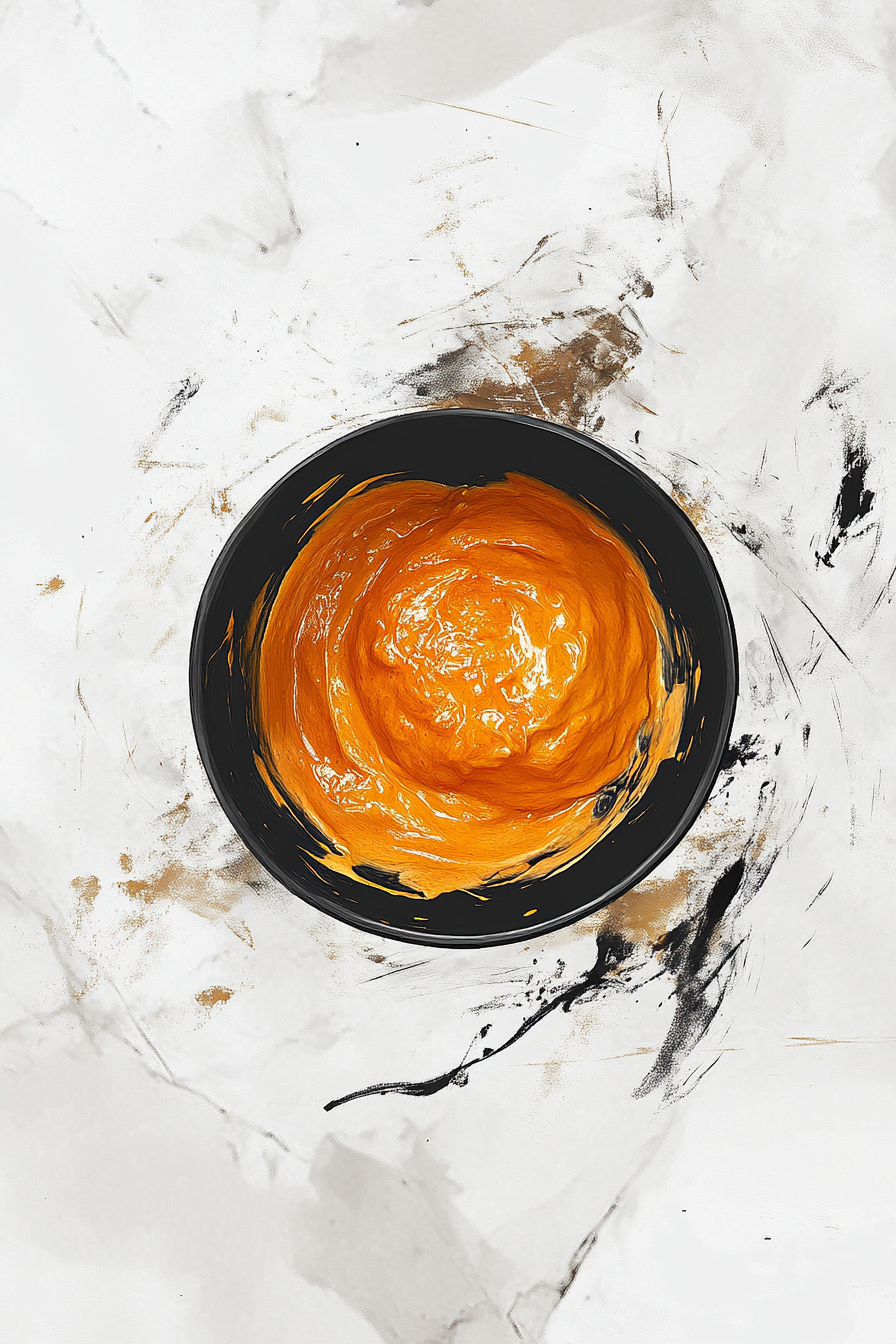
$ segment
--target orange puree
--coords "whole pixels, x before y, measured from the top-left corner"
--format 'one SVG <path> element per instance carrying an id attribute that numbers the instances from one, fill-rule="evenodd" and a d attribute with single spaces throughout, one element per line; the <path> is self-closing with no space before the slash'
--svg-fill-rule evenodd
<path id="1" fill-rule="evenodd" d="M 553 871 L 590 849 L 646 788 L 660 761 L 677 750 L 684 689 L 664 687 L 662 646 L 668 639 L 667 624 L 634 552 L 588 506 L 535 479 L 513 475 L 482 487 L 454 488 L 423 480 L 394 480 L 345 497 L 326 513 L 282 580 L 257 655 L 255 695 L 264 777 L 281 800 L 301 809 L 335 846 L 320 862 L 377 884 L 380 873 L 424 896 Z"/>

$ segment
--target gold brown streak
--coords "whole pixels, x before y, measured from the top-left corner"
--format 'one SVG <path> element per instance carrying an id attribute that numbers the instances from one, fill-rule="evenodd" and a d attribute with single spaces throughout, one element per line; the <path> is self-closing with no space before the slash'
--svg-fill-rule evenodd
<path id="1" fill-rule="evenodd" d="M 212 920 L 224 919 L 245 894 L 242 883 L 228 882 L 219 870 L 190 866 L 179 859 L 167 864 L 147 877 L 126 879 L 118 884 L 134 904 L 130 915 L 131 923 L 138 926 L 145 923 L 148 908 L 165 901 L 184 908 L 201 917 Z"/>
<path id="2" fill-rule="evenodd" d="M 634 1050 L 610 1056 L 595 1056 L 589 1055 L 584 1058 L 556 1061 L 557 1064 L 564 1066 L 576 1066 L 593 1068 L 594 1064 L 598 1062 L 610 1062 L 656 1054 L 660 1048 L 659 1044 L 639 1047 Z M 727 1053 L 741 1053 L 744 1047 L 714 1047 L 709 1050 L 695 1050 L 695 1055 L 709 1055 L 716 1056 Z M 521 1061 L 521 1067 L 536 1067 L 545 1068 L 547 1062 L 533 1061 Z"/>
<path id="3" fill-rule="evenodd" d="M 442 234 L 450 240 L 457 234 L 460 229 L 461 223 L 460 214 L 457 208 L 453 189 L 449 188 L 445 192 L 447 206 L 445 218 L 424 236 L 431 237 Z M 459 251 L 453 242 L 449 241 L 449 251 L 453 261 L 465 279 L 472 280 L 472 274 L 466 265 Z"/>
<path id="4" fill-rule="evenodd" d="M 286 412 L 281 408 L 274 408 L 267 406 L 262 406 L 253 416 L 250 421 L 248 427 L 250 432 L 255 432 L 260 424 L 265 421 L 269 421 L 285 423 L 289 418 Z"/>
<path id="5" fill-rule="evenodd" d="M 195 995 L 195 1000 L 198 1005 L 210 1012 L 218 1005 L 226 1004 L 233 996 L 234 990 L 221 985 L 214 985 Z"/>
<path id="6" fill-rule="evenodd" d="M 185 857 L 163 862 L 147 873 L 145 863 L 139 864 L 143 871 L 128 877 L 117 884 L 129 899 L 130 908 L 125 923 L 131 930 L 146 925 L 150 910 L 167 902 L 180 906 L 203 918 L 224 922 L 236 938 L 252 946 L 252 936 L 246 925 L 230 912 L 243 898 L 248 884 L 257 880 L 261 871 L 249 854 L 243 851 L 234 859 L 212 867 L 193 860 L 180 835 L 191 818 L 191 795 L 188 791 L 181 801 L 161 816 L 160 848 L 169 854 L 173 845 L 187 850 Z M 133 874 L 134 862 L 130 855 L 123 854 L 120 861 L 122 869 L 126 874 Z"/>
<path id="7" fill-rule="evenodd" d="M 192 795 L 188 790 L 182 801 L 161 815 L 160 820 L 164 822 L 168 822 L 178 826 L 183 825 L 189 817 L 190 813 L 189 805 Z"/>
<path id="8" fill-rule="evenodd" d="M 562 1071 L 566 1061 L 562 1060 L 547 1061 L 541 1065 L 543 1072 L 542 1082 L 543 1092 L 547 1094 L 555 1090 L 561 1085 L 563 1080 Z"/>
<path id="9" fill-rule="evenodd" d="M 200 462 L 176 461 L 157 460 L 148 456 L 140 456 L 136 462 L 136 466 L 143 471 L 148 471 L 155 468 L 184 469 L 205 469 L 207 464 Z"/>
<path id="10" fill-rule="evenodd" d="M 201 489 L 184 505 L 174 514 L 167 514 L 151 513 L 145 521 L 147 524 L 151 519 L 156 518 L 156 523 L 150 530 L 150 539 L 154 542 L 161 540 L 174 529 L 190 508 L 199 498 L 202 493 Z"/>
<path id="11" fill-rule="evenodd" d="M 85 920 L 91 912 L 100 889 L 100 882 L 98 877 L 94 875 L 72 878 L 71 886 L 75 893 L 76 901 L 74 920 L 75 930 L 79 933 Z"/>
<path id="12" fill-rule="evenodd" d="M 844 1045 L 882 1045 L 896 1043 L 896 1037 L 891 1036 L 864 1038 L 829 1038 L 792 1036 L 787 1043 L 787 1048 Z"/>
<path id="13" fill-rule="evenodd" d="M 680 487 L 673 488 L 671 492 L 673 498 L 678 505 L 687 515 L 704 537 L 718 540 L 725 535 L 725 530 L 716 523 L 710 512 L 711 488 L 709 482 L 704 481 L 704 494 L 699 498 L 686 492 Z"/>
<path id="14" fill-rule="evenodd" d="M 611 1056 L 592 1056 L 582 1059 L 566 1059 L 555 1061 L 524 1061 L 524 1067 L 550 1068 L 557 1069 L 562 1067 L 587 1065 L 592 1066 L 597 1062 L 610 1062 L 621 1059 L 640 1057 L 657 1053 L 659 1046 L 641 1046 L 634 1050 Z"/>
<path id="15" fill-rule="evenodd" d="M 232 917 L 224 920 L 226 925 L 236 937 L 247 944 L 250 948 L 254 948 L 254 941 L 250 930 L 245 921 Z"/>
<path id="16" fill-rule="evenodd" d="M 476 155 L 456 160 L 449 160 L 428 168 L 422 172 L 414 175 L 410 180 L 416 185 L 421 185 L 447 173 L 459 173 L 464 169 L 486 162 L 497 161 L 497 154 L 484 152 Z"/>
<path id="17" fill-rule="evenodd" d="M 648 881 L 618 898 L 609 906 L 577 925 L 576 932 L 582 936 L 597 937 L 610 933 L 617 934 L 630 943 L 643 948 L 660 948 L 669 931 L 691 912 L 693 904 L 693 883 L 695 875 L 693 869 L 685 869 L 671 878 Z"/>
<path id="18" fill-rule="evenodd" d="M 718 851 L 729 853 L 744 846 L 744 821 L 726 819 L 726 823 L 705 834 L 690 833 L 682 843 L 682 853 L 692 850 L 692 860 L 672 877 L 649 879 L 576 926 L 576 933 L 588 937 L 617 934 L 640 949 L 641 953 L 662 951 L 669 933 L 679 924 L 696 913 L 705 883 L 704 855 Z"/>
<path id="19" fill-rule="evenodd" d="M 645 404 L 633 398 L 629 398 L 629 400 L 633 406 L 653 416 L 657 416 L 657 412 L 653 410 Z"/>
<path id="20" fill-rule="evenodd" d="M 115 885 L 128 899 L 122 914 L 122 929 L 127 935 L 146 928 L 152 936 L 164 936 L 164 927 L 153 913 L 161 914 L 167 905 L 175 905 L 211 922 L 223 923 L 232 934 L 250 947 L 253 943 L 251 930 L 232 910 L 246 897 L 247 888 L 264 884 L 268 876 L 247 851 L 233 840 L 230 853 L 214 864 L 204 863 L 194 850 L 201 841 L 195 836 L 196 820 L 192 808 L 192 795 L 188 790 L 180 801 L 161 815 L 156 854 L 136 860 L 130 853 L 122 853 L 118 862 L 126 878 Z"/>
<path id="21" fill-rule="evenodd" d="M 518 119 L 459 105 L 442 102 L 413 95 L 403 95 L 417 102 L 472 114 L 493 119 L 527 128 L 534 129 L 602 147 L 624 152 L 617 147 L 609 145 L 603 145 L 596 141 L 554 128 L 548 127 Z"/>
<path id="22" fill-rule="evenodd" d="M 718 836 L 692 834 L 687 836 L 687 843 L 695 849 L 701 852 L 711 852 L 719 847 L 720 841 Z"/>
<path id="23" fill-rule="evenodd" d="M 150 651 L 149 656 L 150 658 L 154 656 L 166 645 L 176 632 L 177 627 L 172 624 L 168 629 L 160 638 L 155 645 Z"/>
<path id="24" fill-rule="evenodd" d="M 437 408 L 456 407 L 479 410 L 498 409 L 556 421 L 573 427 L 582 426 L 589 411 L 613 383 L 627 376 L 634 359 L 640 351 L 640 343 L 615 312 L 593 310 L 574 315 L 586 328 L 566 340 L 558 340 L 548 324 L 545 333 L 557 343 L 543 346 L 532 341 L 521 341 L 497 363 L 506 370 L 507 380 L 481 375 L 471 383 L 436 397 L 432 404 Z"/>

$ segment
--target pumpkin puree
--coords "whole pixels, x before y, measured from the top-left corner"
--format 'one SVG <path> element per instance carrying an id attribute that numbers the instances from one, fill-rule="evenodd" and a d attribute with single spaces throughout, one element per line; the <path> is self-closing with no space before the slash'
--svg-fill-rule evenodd
<path id="1" fill-rule="evenodd" d="M 644 792 L 661 760 L 677 751 L 685 688 L 663 685 L 663 655 L 669 629 L 638 558 L 593 509 L 543 482 L 518 474 L 498 482 L 463 489 L 423 480 L 401 480 L 357 488 L 327 511 L 283 578 L 263 632 L 256 665 L 255 707 L 266 783 L 305 814 L 334 845 L 321 863 L 350 875 L 427 897 L 457 888 L 500 892 L 500 882 L 547 875 L 587 852 Z"/>

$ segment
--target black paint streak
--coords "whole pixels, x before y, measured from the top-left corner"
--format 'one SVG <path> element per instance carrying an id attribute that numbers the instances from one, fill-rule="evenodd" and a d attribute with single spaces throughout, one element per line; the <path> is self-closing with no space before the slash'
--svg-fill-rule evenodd
<path id="1" fill-rule="evenodd" d="M 649 980 L 668 974 L 672 978 L 675 1007 L 672 1023 L 648 1073 L 633 1094 L 640 1098 L 663 1086 L 667 1103 L 691 1091 L 722 1056 L 720 1051 L 707 1063 L 699 1063 L 685 1077 L 678 1077 L 682 1062 L 706 1037 L 739 970 L 739 955 L 748 937 L 733 930 L 733 915 L 762 888 L 777 860 L 805 816 L 814 785 L 807 790 L 802 809 L 787 833 L 770 845 L 757 831 L 741 855 L 718 875 L 700 911 L 664 933 L 651 949 L 659 964 Z M 468 1081 L 469 1069 L 510 1048 L 558 1008 L 568 1013 L 577 1002 L 588 1002 L 610 987 L 630 992 L 636 987 L 626 972 L 634 967 L 635 946 L 617 935 L 599 935 L 595 964 L 571 984 L 533 985 L 532 973 L 522 996 L 534 1009 L 509 1038 L 493 1050 L 481 1044 L 491 1025 L 484 1025 L 460 1064 L 428 1079 L 377 1084 L 329 1101 L 323 1109 L 329 1111 L 348 1102 L 369 1096 L 395 1094 L 420 1097 L 432 1096 L 452 1084 L 463 1087 Z M 720 767 L 729 773 L 769 754 L 758 734 L 745 734 L 731 743 Z M 765 813 L 777 790 L 773 779 L 766 779 L 759 788 L 759 812 Z M 564 972 L 560 962 L 555 980 Z"/>
<path id="2" fill-rule="evenodd" d="M 399 1094 L 418 1097 L 431 1096 L 452 1084 L 463 1086 L 468 1080 L 468 1072 L 472 1067 L 496 1056 L 511 1047 L 547 1016 L 559 1008 L 568 1013 L 575 1003 L 599 992 L 609 974 L 618 968 L 630 951 L 630 945 L 616 935 L 608 935 L 597 939 L 597 955 L 593 967 L 570 986 L 545 1002 L 501 1045 L 494 1049 L 484 1047 L 479 1055 L 471 1059 L 465 1058 L 460 1064 L 437 1076 L 418 1082 L 398 1082 L 373 1085 L 330 1101 L 323 1108 L 327 1112 L 348 1102 L 375 1095 Z M 487 1024 L 479 1034 L 480 1038 L 490 1029 Z"/>
<path id="3" fill-rule="evenodd" d="M 758 549 L 752 546 L 746 538 L 746 529 L 727 524 L 728 528 L 732 535 L 756 555 L 776 579 L 800 604 L 807 612 L 825 636 L 868 686 L 866 680 L 855 666 L 853 660 L 844 648 L 805 599 L 767 560 Z M 896 568 L 893 575 L 896 576 Z"/>
<path id="4" fill-rule="evenodd" d="M 846 414 L 843 421 L 844 449 L 844 470 L 836 502 L 827 548 L 823 554 L 816 551 L 816 561 L 829 567 L 833 567 L 833 556 L 855 524 L 871 512 L 875 494 L 865 486 L 869 463 L 864 426 Z"/>
<path id="5" fill-rule="evenodd" d="M 457 349 L 441 353 L 434 362 L 417 369 L 400 381 L 414 385 L 416 397 L 441 398 L 468 392 L 484 374 L 484 357 L 481 349 L 471 342 L 466 341 Z M 511 330 L 511 325 L 506 323 L 505 330 Z"/>
<path id="6" fill-rule="evenodd" d="M 761 742 L 758 734 L 743 734 L 737 742 L 730 743 L 720 763 L 720 773 L 731 773 L 737 764 L 743 766 L 749 761 L 757 759 Z"/>
<path id="7" fill-rule="evenodd" d="M 691 1072 L 683 1081 L 678 1091 L 680 1096 L 684 1096 L 693 1091 L 696 1086 L 719 1062 L 721 1058 L 721 1054 L 717 1054 L 707 1065 L 695 1067 Z"/>
<path id="8" fill-rule="evenodd" d="M 809 903 L 806 909 L 807 912 L 824 893 L 828 888 L 835 874 L 832 872 Z"/>
<path id="9" fill-rule="evenodd" d="M 698 919 L 697 933 L 688 951 L 686 968 L 690 977 L 696 977 L 705 960 L 710 941 L 739 890 L 745 874 L 745 861 L 742 857 L 729 867 L 718 879 Z"/>
<path id="10" fill-rule="evenodd" d="M 178 388 L 165 410 L 161 419 L 158 432 L 164 432 L 177 415 L 183 410 L 189 400 L 197 394 L 202 384 L 203 379 L 188 377 L 182 380 Z"/>
<path id="11" fill-rule="evenodd" d="M 749 899 L 761 888 L 790 837 L 786 837 L 762 857 L 748 864 L 749 849 L 718 876 L 700 912 L 665 933 L 653 949 L 661 958 L 661 969 L 649 978 L 669 973 L 675 981 L 676 1006 L 672 1024 L 652 1066 L 633 1095 L 640 1098 L 671 1080 L 676 1067 L 705 1037 L 719 1011 L 737 968 L 737 956 L 747 937 L 730 937 L 724 927 L 737 898 Z M 635 948 L 616 934 L 598 936 L 594 967 L 567 987 L 553 993 L 546 984 L 524 995 L 540 1001 L 538 1007 L 505 1042 L 493 1050 L 483 1045 L 479 1053 L 439 1075 L 418 1082 L 406 1081 L 376 1084 L 330 1101 L 323 1107 L 327 1112 L 348 1102 L 376 1095 L 399 1094 L 418 1097 L 431 1096 L 451 1085 L 466 1086 L 470 1069 L 510 1048 L 557 1008 L 568 1013 L 577 1002 L 589 1002 L 605 987 L 609 975 L 617 976 L 612 983 L 622 988 L 627 982 L 618 973 Z M 728 760 L 731 767 L 760 757 L 759 740 L 756 735 L 745 735 L 729 748 Z M 677 1088 L 678 1093 L 692 1089 L 718 1060 L 692 1071 Z M 774 794 L 774 784 L 768 780 L 760 787 L 760 799 Z M 472 1044 L 485 1037 L 492 1024 L 485 1024 Z M 792 830 L 796 830 L 805 812 L 804 808 Z"/>
<path id="12" fill-rule="evenodd" d="M 746 873 L 746 860 L 742 857 L 723 872 L 716 882 L 702 911 L 678 930 L 677 945 L 666 953 L 667 968 L 677 977 L 677 1003 L 673 1021 L 651 1069 L 635 1092 L 635 1097 L 642 1097 L 668 1079 L 679 1057 L 690 1052 L 706 1034 L 721 1005 L 727 980 L 720 983 L 721 973 L 726 966 L 733 972 L 733 959 L 743 940 L 726 947 L 722 957 L 710 973 L 706 973 L 710 950 L 720 936 L 720 925 L 740 890 Z"/>
<path id="13" fill-rule="evenodd" d="M 564 1299 L 573 1285 L 587 1257 L 595 1247 L 602 1231 L 619 1206 L 627 1187 L 623 1187 L 596 1225 L 582 1240 L 576 1248 L 570 1261 L 565 1275 L 557 1287 L 557 1306 Z"/>
<path id="14" fill-rule="evenodd" d="M 857 387 L 860 381 L 857 376 L 844 373 L 838 375 L 829 367 L 825 372 L 819 388 L 808 399 L 803 406 L 803 410 L 807 411 L 816 403 L 824 401 L 831 411 L 837 412 L 843 409 L 843 400 L 845 395 Z"/>
<path id="15" fill-rule="evenodd" d="M 894 566 L 886 582 L 882 587 L 871 609 L 871 615 L 875 611 L 882 601 L 887 595 L 896 577 L 896 566 Z"/>
<path id="16" fill-rule="evenodd" d="M 855 668 L 853 660 L 843 647 L 801 595 L 788 585 L 785 585 L 810 615 L 831 643 L 841 654 L 851 666 Z"/>
<path id="17" fill-rule="evenodd" d="M 727 524 L 729 531 L 749 549 L 754 555 L 758 555 L 763 546 L 763 540 L 744 522 L 736 524 Z"/>
<path id="18" fill-rule="evenodd" d="M 799 691 L 773 632 L 764 614 L 760 612 L 760 618 L 764 627 L 771 650 L 782 679 L 790 685 L 798 702 L 802 704 Z"/>
<path id="19" fill-rule="evenodd" d="M 405 965 L 394 967 L 369 978 L 365 983 L 371 983 L 390 976 L 408 971 L 419 967 L 428 964 L 428 958 Z"/>
<path id="20" fill-rule="evenodd" d="M 815 784 L 808 788 L 798 817 L 773 846 L 761 841 L 757 833 L 742 855 L 719 876 L 702 911 L 671 932 L 663 942 L 665 968 L 675 976 L 677 1004 L 671 1027 L 653 1065 L 634 1095 L 640 1098 L 663 1083 L 667 1084 L 666 1101 L 690 1091 L 717 1061 L 719 1056 L 706 1067 L 696 1069 L 680 1083 L 672 1084 L 673 1070 L 705 1037 L 737 972 L 737 955 L 747 938 L 733 936 L 728 926 L 736 898 L 741 905 L 754 897 L 768 878 L 780 856 L 803 821 Z M 776 792 L 774 781 L 766 780 L 759 789 L 760 813 L 764 812 Z"/>
<path id="21" fill-rule="evenodd" d="M 843 440 L 843 473 L 836 501 L 825 553 L 815 551 L 816 563 L 832 567 L 834 554 L 846 539 L 851 529 L 871 512 L 875 494 L 867 488 L 866 481 L 869 464 L 865 427 L 850 411 L 845 403 L 848 396 L 859 384 L 859 377 L 845 373 L 836 374 L 828 367 L 818 389 L 804 404 L 804 411 L 823 401 L 829 410 L 840 417 Z"/>

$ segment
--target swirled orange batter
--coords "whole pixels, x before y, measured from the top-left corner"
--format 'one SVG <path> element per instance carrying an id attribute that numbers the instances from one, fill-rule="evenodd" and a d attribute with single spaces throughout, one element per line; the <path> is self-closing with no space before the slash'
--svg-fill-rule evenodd
<path id="1" fill-rule="evenodd" d="M 585 852 L 640 797 L 663 758 L 676 752 L 684 697 L 662 683 L 666 622 L 637 557 L 592 509 L 534 478 L 511 475 L 482 487 L 456 488 L 421 480 L 390 481 L 344 498 L 325 514 L 283 579 L 267 620 L 257 657 L 255 698 L 264 776 L 275 791 L 302 809 L 336 847 L 321 863 L 374 881 L 381 872 L 423 896 L 550 872 Z"/>

